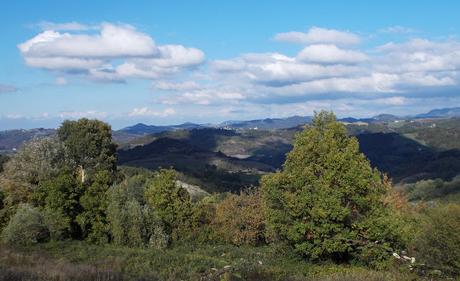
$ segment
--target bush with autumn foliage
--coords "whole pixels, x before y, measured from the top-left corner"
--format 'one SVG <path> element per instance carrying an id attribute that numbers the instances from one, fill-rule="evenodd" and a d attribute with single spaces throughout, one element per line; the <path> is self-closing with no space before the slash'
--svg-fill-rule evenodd
<path id="1" fill-rule="evenodd" d="M 265 218 L 262 211 L 261 196 L 260 191 L 256 189 L 243 192 L 239 195 L 232 194 L 228 196 L 216 205 L 215 216 L 211 223 L 215 231 L 215 235 L 224 241 L 237 245 L 242 245 L 244 244 L 256 246 L 265 243 Z"/>

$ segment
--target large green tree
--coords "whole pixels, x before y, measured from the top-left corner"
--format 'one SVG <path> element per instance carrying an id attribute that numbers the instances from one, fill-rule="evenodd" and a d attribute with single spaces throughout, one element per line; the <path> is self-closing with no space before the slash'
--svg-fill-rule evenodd
<path id="1" fill-rule="evenodd" d="M 82 182 L 89 180 L 99 171 L 105 170 L 113 173 L 116 169 L 116 146 L 112 141 L 112 134 L 110 125 L 98 120 L 91 120 L 84 118 L 75 121 L 64 121 L 58 131 L 58 136 L 65 146 L 69 157 L 79 169 L 80 177 Z"/>
<path id="2" fill-rule="evenodd" d="M 356 138 L 348 136 L 345 126 L 337 121 L 333 113 L 323 111 L 316 114 L 311 125 L 296 136 L 293 150 L 289 153 L 281 171 L 262 177 L 262 191 L 268 226 L 272 237 L 288 241 L 294 246 L 295 250 L 311 260 L 330 259 L 342 261 L 374 251 L 374 246 L 389 250 L 395 243 L 397 236 L 392 234 L 392 229 L 386 231 L 387 235 L 379 235 L 380 226 L 388 222 L 384 219 L 387 213 L 382 199 L 388 188 L 379 172 L 371 168 L 370 163 L 360 151 Z"/>
<path id="3" fill-rule="evenodd" d="M 111 127 L 107 124 L 97 120 L 81 119 L 77 121 L 65 121 L 57 131 L 57 136 L 35 139 L 23 145 L 19 151 L 4 166 L 4 170 L 0 177 L 0 189 L 5 198 L 1 201 L 4 208 L 0 210 L 0 227 L 2 227 L 15 212 L 19 203 L 31 203 L 41 208 L 47 215 L 55 230 L 52 236 L 70 236 L 80 238 L 82 235 L 96 241 L 107 240 L 106 210 L 107 200 L 106 192 L 115 179 L 116 165 L 116 146 L 112 141 Z"/>

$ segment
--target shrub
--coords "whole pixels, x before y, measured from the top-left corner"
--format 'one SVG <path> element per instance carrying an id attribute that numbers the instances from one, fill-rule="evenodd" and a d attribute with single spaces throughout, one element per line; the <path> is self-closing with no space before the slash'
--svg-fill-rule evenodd
<path id="1" fill-rule="evenodd" d="M 82 210 L 79 200 L 83 192 L 83 187 L 70 172 L 64 170 L 54 179 L 41 182 L 35 191 L 32 197 L 32 202 L 37 206 L 39 206 L 46 210 L 48 220 L 51 226 L 50 231 L 53 229 L 52 234 L 52 239 L 59 239 L 68 237 L 79 238 L 80 232 L 80 228 L 76 221 L 76 217 Z"/>
<path id="2" fill-rule="evenodd" d="M 176 172 L 171 169 L 161 169 L 147 185 L 145 192 L 145 198 L 148 205 L 157 215 L 164 225 L 166 233 L 171 236 L 174 240 L 178 240 L 190 234 L 192 223 L 191 219 L 192 213 L 192 209 L 190 197 L 187 191 L 176 183 Z"/>
<path id="3" fill-rule="evenodd" d="M 197 202 L 196 201 L 193 205 L 191 222 L 192 220 L 192 231 L 191 238 L 195 241 L 205 243 L 211 240 L 215 240 L 216 236 L 215 232 L 215 228 L 212 224 L 213 220 L 215 219 L 217 203 L 220 200 L 216 197 L 222 194 L 217 195 L 209 195 L 202 198 Z"/>
<path id="4" fill-rule="evenodd" d="M 265 232 L 265 219 L 261 210 L 261 198 L 260 193 L 257 189 L 237 195 L 231 194 L 217 205 L 215 213 L 215 217 L 212 223 L 216 232 L 217 237 L 227 242 L 237 245 L 249 244 L 250 245 L 257 245 L 265 241 L 264 230 Z"/>
<path id="5" fill-rule="evenodd" d="M 136 247 L 151 246 L 157 248 L 162 248 L 166 247 L 169 241 L 169 237 L 165 233 L 161 222 L 151 208 L 142 204 L 144 187 L 146 180 L 144 176 L 135 176 L 127 179 L 121 183 L 112 187 L 109 191 L 107 213 L 107 219 L 113 243 L 117 245 L 123 245 L 131 247 Z"/>
<path id="6" fill-rule="evenodd" d="M 148 242 L 147 246 L 157 249 L 162 249 L 166 248 L 169 244 L 171 239 L 169 234 L 165 230 L 164 224 L 163 223 L 158 216 L 152 209 L 147 206 L 143 207 L 143 215 L 146 227 L 146 233 Z"/>
<path id="7" fill-rule="evenodd" d="M 443 201 L 447 201 L 452 198 L 456 195 L 460 194 L 460 176 L 458 176 L 449 181 L 443 181 L 442 179 L 428 180 L 422 180 L 415 183 L 409 184 L 404 185 L 403 187 L 410 201 L 424 200 L 425 201 L 440 199 Z"/>
<path id="8" fill-rule="evenodd" d="M 50 235 L 50 239 L 55 241 L 62 240 L 68 237 L 69 232 L 71 224 L 70 218 L 67 217 L 60 212 L 50 209 L 44 208 L 46 209 L 41 210 L 44 218 L 44 222 L 48 229 Z"/>
<path id="9" fill-rule="evenodd" d="M 460 205 L 454 204 L 448 204 L 441 206 L 432 208 L 427 211 L 426 218 L 420 226 L 420 231 L 414 243 L 417 255 L 422 261 L 426 262 L 429 267 L 440 270 L 446 273 L 458 276 L 460 272 Z"/>
<path id="10" fill-rule="evenodd" d="M 132 199 L 117 207 L 113 204 L 110 204 L 108 210 L 108 220 L 113 242 L 118 245 L 125 245 L 131 247 L 140 247 L 145 245 L 146 229 L 143 210 L 140 204 Z"/>
<path id="11" fill-rule="evenodd" d="M 289 153 L 282 171 L 262 177 L 262 189 L 264 208 L 266 212 L 268 228 L 272 237 L 289 242 L 297 252 L 311 260 L 331 259 L 337 261 L 351 260 L 364 249 L 369 253 L 369 248 L 381 248 L 375 241 L 384 242 L 390 247 L 400 245 L 393 240 L 398 236 L 392 233 L 393 229 L 385 229 L 385 235 L 381 235 L 378 230 L 384 229 L 386 212 L 383 198 L 389 188 L 383 181 L 380 172 L 372 169 L 368 160 L 359 150 L 359 145 L 356 138 L 348 136 L 345 126 L 337 121 L 332 113 L 322 112 L 315 115 L 312 125 L 296 136 L 293 150 Z"/>
<path id="12" fill-rule="evenodd" d="M 44 216 L 39 210 L 30 206 L 26 204 L 22 204 L 18 209 L 14 216 L 10 220 L 6 227 L 2 230 L 2 240 L 7 243 L 14 244 L 25 245 L 43 242 L 49 239 L 49 231 L 46 225 Z"/>

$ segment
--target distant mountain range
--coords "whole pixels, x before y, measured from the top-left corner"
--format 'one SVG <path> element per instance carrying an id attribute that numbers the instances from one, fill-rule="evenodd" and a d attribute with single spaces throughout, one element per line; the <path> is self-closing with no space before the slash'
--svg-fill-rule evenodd
<path id="1" fill-rule="evenodd" d="M 286 153 L 292 149 L 292 142 L 296 133 L 303 130 L 303 125 L 310 122 L 312 117 L 306 116 L 294 116 L 287 118 L 272 118 L 243 121 L 229 121 L 218 124 L 199 124 L 187 123 L 170 126 L 155 126 L 140 124 L 113 131 L 113 139 L 118 145 L 118 162 L 122 165 L 155 169 L 159 167 L 174 167 L 179 173 L 181 181 L 199 186 L 209 192 L 237 191 L 248 186 L 257 185 L 261 175 L 279 169 L 285 160 Z M 448 180 L 460 173 L 460 118 L 449 118 L 460 116 L 458 108 L 432 110 L 427 113 L 409 117 L 400 117 L 387 114 L 383 114 L 367 118 L 356 118 L 350 117 L 339 119 L 346 124 L 348 133 L 358 138 L 361 151 L 367 156 L 373 166 L 384 172 L 389 174 L 394 183 L 414 182 L 423 179 L 441 178 Z M 31 130 L 11 130 L 0 132 L 0 154 L 13 154 L 23 143 L 32 139 L 56 134 L 56 129 L 33 129 Z"/>
<path id="2" fill-rule="evenodd" d="M 349 123 L 365 122 L 366 123 L 385 122 L 389 122 L 402 119 L 406 119 L 406 118 L 393 115 L 389 114 L 381 114 L 373 117 L 367 118 L 355 118 L 351 117 L 343 118 L 339 119 L 339 121 Z"/>
<path id="3" fill-rule="evenodd" d="M 217 127 L 235 129 L 279 129 L 290 128 L 294 127 L 311 122 L 312 118 L 311 116 L 291 116 L 293 117 L 281 118 L 270 118 L 254 120 L 244 121 L 227 121 L 217 125 L 215 126 Z"/>
<path id="4" fill-rule="evenodd" d="M 124 128 L 118 131 L 120 132 L 137 135 L 144 135 L 158 133 L 167 131 L 171 131 L 184 129 L 186 130 L 195 129 L 203 127 L 203 125 L 196 124 L 192 123 L 185 123 L 178 125 L 163 126 L 147 125 L 142 123 L 138 123 L 138 124 Z"/>
<path id="5" fill-rule="evenodd" d="M 313 116 L 294 116 L 285 118 L 271 118 L 241 121 L 228 121 L 217 124 L 205 124 L 185 123 L 177 125 L 168 125 L 162 126 L 148 125 L 141 123 L 136 124 L 113 132 L 114 139 L 119 143 L 129 142 L 132 139 L 159 133 L 181 130 L 190 130 L 204 128 L 217 128 L 235 130 L 247 129 L 258 130 L 271 130 L 293 128 L 311 122 Z M 348 117 L 339 119 L 339 121 L 350 123 L 356 123 L 361 122 L 368 123 L 391 122 L 397 120 L 403 120 L 435 118 L 445 118 L 460 117 L 460 106 L 453 108 L 449 108 L 435 109 L 425 113 L 412 116 L 401 117 L 389 114 L 382 114 L 368 118 L 360 118 Z M 48 129 L 38 128 L 40 129 L 21 130 L 23 129 L 15 130 L 0 131 L 0 152 L 10 152 L 17 148 L 25 141 L 38 137 L 53 135 L 56 131 L 53 129 Z"/>
<path id="6" fill-rule="evenodd" d="M 442 118 L 459 117 L 460 115 L 460 107 L 456 107 L 454 108 L 450 108 L 436 109 L 432 110 L 427 113 L 416 115 L 416 118 Z"/>
<path id="7" fill-rule="evenodd" d="M 140 123 L 132 126 L 121 129 L 120 132 L 136 135 L 145 135 L 169 131 L 184 129 L 193 129 L 209 127 L 214 128 L 237 129 L 260 129 L 264 130 L 271 129 L 283 129 L 296 127 L 311 122 L 313 116 L 291 116 L 293 117 L 281 118 L 271 118 L 251 120 L 235 121 L 226 121 L 219 124 L 202 124 L 186 123 L 178 125 L 164 126 L 160 126 L 148 125 Z M 389 114 L 382 114 L 367 118 L 360 118 L 348 117 L 339 119 L 339 121 L 350 123 L 364 122 L 367 123 L 390 122 L 397 120 L 417 119 L 426 118 L 443 118 L 460 117 L 460 107 L 454 108 L 434 109 L 427 113 L 420 114 L 413 116 L 406 116 L 402 117 Z"/>

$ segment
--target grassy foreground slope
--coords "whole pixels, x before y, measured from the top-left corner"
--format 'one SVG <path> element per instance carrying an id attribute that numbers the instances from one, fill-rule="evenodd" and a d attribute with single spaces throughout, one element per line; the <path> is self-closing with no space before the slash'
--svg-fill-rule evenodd
<path id="1" fill-rule="evenodd" d="M 20 250 L 4 246 L 0 246 L 0 280 L 54 280 L 58 281 L 71 280 L 91 281 L 96 280 L 104 281 L 115 280 L 265 280 L 345 281 L 416 280 L 417 276 L 405 270 L 376 271 L 357 266 L 326 264 L 311 264 L 289 253 L 288 249 L 281 246 L 273 247 L 260 247 L 221 245 L 178 245 L 166 250 L 137 249 L 105 245 L 101 246 L 75 241 L 40 244 Z"/>

